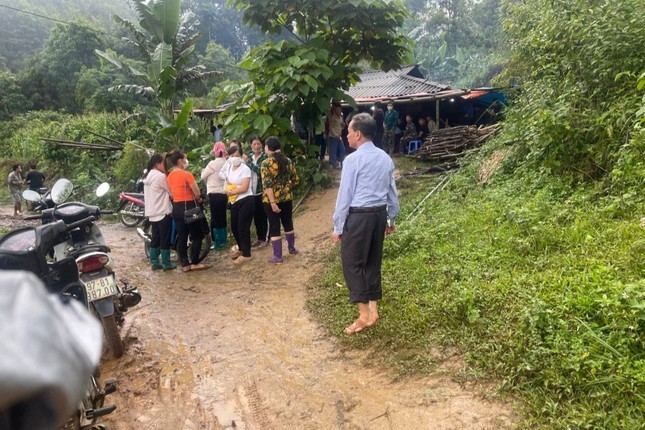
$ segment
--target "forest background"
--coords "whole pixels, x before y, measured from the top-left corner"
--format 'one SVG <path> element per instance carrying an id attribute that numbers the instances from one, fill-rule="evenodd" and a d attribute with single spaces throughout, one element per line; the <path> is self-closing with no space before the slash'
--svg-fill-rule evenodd
<path id="1" fill-rule="evenodd" d="M 517 401 L 521 428 L 645 428 L 645 283 L 643 276 L 645 249 L 645 127 L 645 28 L 641 23 L 642 0 L 532 0 L 409 0 L 404 2 L 350 1 L 355 10 L 375 8 L 381 27 L 360 32 L 363 38 L 387 36 L 393 55 L 343 64 L 344 75 L 336 76 L 324 62 L 335 52 L 316 36 L 325 31 L 318 21 L 303 19 L 297 27 L 280 24 L 284 16 L 297 21 L 290 0 L 273 2 L 285 9 L 277 14 L 262 0 L 250 12 L 245 1 L 184 0 L 182 10 L 191 10 L 200 24 L 188 29 L 200 34 L 181 67 L 192 72 L 190 85 L 172 87 L 171 107 L 182 112 L 163 116 L 167 81 L 137 57 L 135 45 L 124 41 L 140 35 L 110 18 L 114 14 L 133 20 L 138 14 L 125 1 L 87 2 L 80 0 L 23 0 L 0 6 L 0 142 L 6 173 L 12 163 L 36 161 L 49 177 L 65 176 L 80 184 L 108 181 L 120 188 L 139 175 L 147 158 L 142 148 L 165 150 L 180 145 L 195 159 L 205 160 L 212 145 L 207 124 L 190 118 L 189 109 L 234 102 L 225 115 L 230 137 L 277 133 L 283 136 L 304 177 L 311 183 L 325 182 L 307 146 L 293 137 L 272 94 L 295 94 L 279 101 L 290 108 L 306 98 L 314 106 L 347 88 L 360 69 L 418 63 L 429 79 L 456 87 L 496 86 L 522 88 L 507 109 L 501 134 L 477 153 L 468 155 L 459 172 L 438 178 L 403 177 L 398 181 L 403 206 L 396 234 L 386 240 L 383 278 L 387 289 L 382 311 L 385 322 L 360 338 L 342 341 L 368 350 L 403 374 L 428 371 L 457 354 L 467 364 L 458 376 L 465 381 L 499 381 L 499 393 Z M 312 310 L 330 331 L 336 334 L 351 317 L 337 260 L 313 291 Z M 338 15 L 337 1 L 298 1 L 299 13 L 333 18 Z M 125 146 L 109 151 L 71 150 L 46 142 L 42 138 Z M 152 95 L 123 69 L 150 71 L 159 91 Z M 398 160 L 397 165 L 403 173 L 415 167 L 411 160 Z"/>

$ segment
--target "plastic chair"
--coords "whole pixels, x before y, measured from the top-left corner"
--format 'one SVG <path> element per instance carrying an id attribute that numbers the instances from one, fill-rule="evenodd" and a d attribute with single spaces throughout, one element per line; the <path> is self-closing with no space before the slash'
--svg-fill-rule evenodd
<path id="1" fill-rule="evenodd" d="M 419 150 L 422 142 L 421 140 L 413 140 L 409 142 L 408 143 L 408 155 L 409 155 Z"/>

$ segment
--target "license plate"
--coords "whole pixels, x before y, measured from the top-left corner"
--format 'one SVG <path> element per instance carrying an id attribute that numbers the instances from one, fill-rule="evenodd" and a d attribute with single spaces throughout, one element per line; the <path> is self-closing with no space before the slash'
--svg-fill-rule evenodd
<path id="1" fill-rule="evenodd" d="M 117 294 L 117 288 L 116 283 L 113 276 L 106 276 L 108 277 L 99 278 L 91 280 L 84 281 L 88 297 L 88 299 L 90 302 L 94 301 Z"/>

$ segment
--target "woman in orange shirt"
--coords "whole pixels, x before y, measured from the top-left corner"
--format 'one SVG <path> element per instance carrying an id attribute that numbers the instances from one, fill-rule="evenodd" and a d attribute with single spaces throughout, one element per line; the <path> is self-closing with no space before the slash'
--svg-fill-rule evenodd
<path id="1" fill-rule="evenodd" d="M 194 177 L 186 168 L 189 164 L 185 153 L 180 150 L 175 150 L 171 153 L 170 158 L 173 168 L 167 178 L 168 184 L 173 200 L 172 218 L 174 219 L 178 235 L 176 246 L 183 272 L 207 269 L 209 265 L 198 263 L 203 235 L 202 224 L 199 220 L 188 225 L 184 221 L 184 214 L 185 210 L 193 208 L 202 203 L 201 193 Z M 189 260 L 187 242 L 189 233 L 192 240 Z"/>

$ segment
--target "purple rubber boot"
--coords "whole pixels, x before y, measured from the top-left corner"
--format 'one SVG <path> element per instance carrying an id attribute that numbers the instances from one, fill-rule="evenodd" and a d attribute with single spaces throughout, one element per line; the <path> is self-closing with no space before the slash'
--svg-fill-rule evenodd
<path id="1" fill-rule="evenodd" d="M 280 239 L 278 240 L 272 240 L 271 243 L 274 255 L 268 260 L 269 263 L 280 264 L 284 263 L 283 262 L 282 255 L 282 240 Z"/>
<path id="2" fill-rule="evenodd" d="M 285 233 L 286 238 L 288 246 L 288 250 L 290 255 L 295 255 L 299 253 L 298 249 L 296 248 L 295 247 L 295 235 L 294 231 L 289 233 Z"/>

